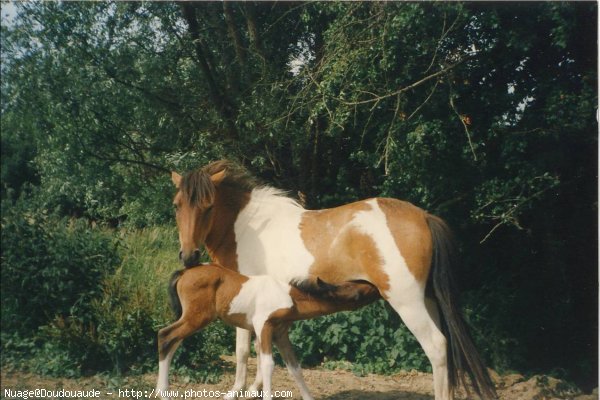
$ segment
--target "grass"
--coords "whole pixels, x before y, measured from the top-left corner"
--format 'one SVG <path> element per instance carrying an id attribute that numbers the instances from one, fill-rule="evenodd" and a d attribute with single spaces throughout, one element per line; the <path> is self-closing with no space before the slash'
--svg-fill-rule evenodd
<path id="1" fill-rule="evenodd" d="M 176 228 L 163 226 L 131 231 L 127 230 L 120 233 L 122 259 L 122 263 L 113 276 L 107 279 L 107 287 L 115 287 L 128 292 L 131 308 L 140 308 L 148 310 L 154 310 L 153 315 L 158 320 L 170 321 L 174 318 L 168 307 L 167 288 L 168 282 L 172 273 L 181 267 L 177 259 L 177 255 L 179 247 Z"/>

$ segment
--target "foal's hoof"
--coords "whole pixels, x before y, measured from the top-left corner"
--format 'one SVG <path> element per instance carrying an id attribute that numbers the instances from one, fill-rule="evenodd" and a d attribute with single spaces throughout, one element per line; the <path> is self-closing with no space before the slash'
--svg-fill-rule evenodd
<path id="1" fill-rule="evenodd" d="M 262 387 L 262 385 L 255 385 L 253 384 L 246 390 L 252 393 L 252 392 L 256 392 L 255 393 L 260 391 Z"/>

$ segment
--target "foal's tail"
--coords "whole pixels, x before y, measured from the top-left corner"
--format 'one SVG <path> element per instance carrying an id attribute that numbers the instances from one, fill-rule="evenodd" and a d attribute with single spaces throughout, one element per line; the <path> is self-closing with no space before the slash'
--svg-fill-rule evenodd
<path id="1" fill-rule="evenodd" d="M 451 392 L 460 384 L 468 391 L 468 386 L 465 377 L 466 373 L 476 394 L 485 399 L 497 399 L 494 385 L 480 356 L 475 347 L 464 320 L 457 300 L 458 296 L 456 291 L 450 263 L 454 251 L 451 231 L 444 221 L 437 217 L 428 214 L 427 223 L 432 234 L 433 248 L 432 271 L 430 279 L 432 280 L 434 293 L 441 313 L 442 332 L 447 339 L 447 360 L 449 388 Z"/>
<path id="2" fill-rule="evenodd" d="M 186 270 L 178 270 L 172 274 L 170 279 L 168 288 L 168 292 L 171 308 L 175 314 L 177 319 L 181 318 L 182 312 L 182 308 L 180 300 L 177 291 L 177 283 L 182 274 Z"/>

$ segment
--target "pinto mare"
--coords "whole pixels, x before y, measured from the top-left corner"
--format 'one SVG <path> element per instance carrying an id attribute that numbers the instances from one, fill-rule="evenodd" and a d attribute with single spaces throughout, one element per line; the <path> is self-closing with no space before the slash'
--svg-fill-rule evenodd
<path id="1" fill-rule="evenodd" d="M 367 282 L 348 282 L 337 285 L 327 284 L 318 279 L 314 281 L 308 280 L 287 284 L 267 275 L 249 277 L 215 264 L 207 264 L 178 271 L 173 274 L 169 288 L 171 303 L 179 319 L 171 325 L 160 330 L 158 337 L 159 359 L 159 372 L 156 394 L 168 393 L 168 376 L 170 363 L 176 350 L 183 340 L 218 318 L 231 325 L 254 331 L 258 342 L 257 351 L 263 382 L 263 398 L 271 398 L 271 381 L 274 365 L 272 354 L 272 341 L 276 344 L 289 371 L 299 387 L 303 400 L 313 400 L 305 383 L 288 337 L 289 328 L 293 321 L 310 318 L 338 311 L 354 309 L 380 298 L 377 288 Z"/>
<path id="2" fill-rule="evenodd" d="M 350 281 L 366 281 L 375 286 L 382 297 L 390 304 L 419 342 L 432 365 L 435 400 L 453 399 L 454 389 L 462 385 L 468 392 L 470 386 L 478 396 L 487 399 L 496 398 L 495 388 L 469 334 L 459 308 L 451 271 L 452 242 L 450 231 L 442 220 L 409 203 L 390 198 L 373 198 L 325 210 L 307 210 L 278 190 L 268 186 L 262 186 L 242 168 L 223 159 L 181 176 L 173 171 L 172 179 L 177 189 L 174 201 L 181 248 L 180 257 L 185 266 L 197 265 L 200 258 L 200 246 L 204 246 L 213 261 L 246 275 L 269 275 L 282 282 L 320 278 L 333 284 Z M 250 331 L 238 328 L 236 332 L 236 349 L 237 369 L 233 392 L 242 389 L 246 382 L 246 365 L 250 344 Z M 255 385 L 260 383 L 258 373 Z"/>

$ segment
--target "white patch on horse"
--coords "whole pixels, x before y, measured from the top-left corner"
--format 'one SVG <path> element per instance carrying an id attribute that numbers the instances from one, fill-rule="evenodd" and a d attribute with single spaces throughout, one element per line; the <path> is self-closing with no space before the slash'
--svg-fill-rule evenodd
<path id="1" fill-rule="evenodd" d="M 253 276 L 243 283 L 238 293 L 232 300 L 229 307 L 228 314 L 245 314 L 247 322 L 255 328 L 257 335 L 259 335 L 265 322 L 273 312 L 280 309 L 293 307 L 293 302 L 289 293 L 291 289 L 289 285 L 278 281 L 267 275 Z"/>
<path id="2" fill-rule="evenodd" d="M 381 266 L 383 270 L 389 278 L 389 289 L 385 294 L 388 298 L 399 299 L 414 299 L 420 290 L 424 290 L 419 283 L 410 272 L 405 259 L 402 255 L 387 224 L 386 216 L 379 206 L 377 199 L 371 199 L 365 202 L 371 206 L 371 210 L 360 211 L 356 213 L 352 220 L 351 225 L 361 232 L 370 236 L 373 240 L 378 250 L 383 262 Z"/>
<path id="3" fill-rule="evenodd" d="M 283 191 L 269 187 L 253 189 L 249 202 L 239 213 L 234 226 L 237 250 L 239 272 L 246 275 L 254 275 L 267 274 L 283 282 L 288 282 L 294 278 L 306 276 L 310 267 L 314 261 L 312 254 L 308 251 L 301 237 L 300 224 L 303 213 L 307 211 L 291 198 L 285 196 Z"/>

